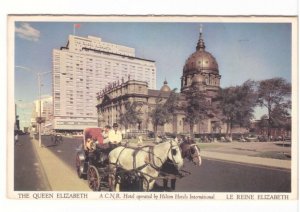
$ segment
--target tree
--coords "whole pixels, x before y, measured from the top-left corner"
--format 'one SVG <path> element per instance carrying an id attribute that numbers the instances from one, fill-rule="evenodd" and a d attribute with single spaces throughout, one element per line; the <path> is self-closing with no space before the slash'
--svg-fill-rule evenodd
<path id="1" fill-rule="evenodd" d="M 165 107 L 165 108 L 168 112 L 168 116 L 171 117 L 171 116 L 175 111 L 178 107 L 178 104 L 179 96 L 176 92 L 177 89 L 176 88 L 172 90 L 169 96 L 163 106 Z"/>
<path id="2" fill-rule="evenodd" d="M 157 136 L 158 126 L 162 126 L 166 123 L 170 121 L 169 118 L 167 111 L 161 104 L 157 105 L 156 105 L 150 113 L 151 120 L 153 125 L 154 135 L 155 133 L 155 139 Z"/>
<path id="3" fill-rule="evenodd" d="M 268 126 L 268 116 L 267 115 L 263 115 L 263 117 L 262 115 L 259 121 L 258 120 L 257 126 L 261 129 L 267 128 Z"/>
<path id="4" fill-rule="evenodd" d="M 155 107 L 153 109 L 150 113 L 149 115 L 151 118 L 155 135 L 155 139 L 157 136 L 157 132 L 158 126 L 164 126 L 164 124 L 168 123 L 172 120 L 173 116 L 173 114 L 175 111 L 177 106 L 178 98 L 178 94 L 176 93 L 176 89 L 173 89 L 170 94 L 166 101 L 164 103 L 162 97 L 157 98 Z"/>
<path id="5" fill-rule="evenodd" d="M 134 125 L 141 122 L 142 120 L 141 116 L 140 115 L 141 112 L 136 109 L 141 106 L 142 103 L 140 102 L 126 102 L 125 105 L 125 111 L 120 113 L 120 122 L 125 128 L 126 131 L 128 129 L 130 125 Z"/>
<path id="6" fill-rule="evenodd" d="M 240 86 L 231 87 L 225 88 L 220 90 L 219 96 L 217 97 L 218 103 L 217 109 L 218 108 L 222 110 L 223 120 L 227 125 L 226 135 L 231 135 L 232 126 L 235 124 L 246 127 L 250 125 L 250 121 L 253 117 L 254 109 L 257 103 L 257 95 L 255 89 L 256 85 L 254 81 L 249 80 L 245 82 Z"/>
<path id="7" fill-rule="evenodd" d="M 187 103 L 184 109 L 185 111 L 185 120 L 189 123 L 190 131 L 190 136 L 193 137 L 193 133 L 194 125 L 200 122 L 209 117 L 212 108 L 210 103 L 207 98 L 207 97 L 204 92 L 195 87 L 191 86 L 189 90 L 185 92 L 186 99 L 186 103 Z"/>
<path id="8" fill-rule="evenodd" d="M 263 80 L 259 82 L 258 91 L 258 102 L 261 107 L 267 108 L 268 123 L 267 124 L 268 139 L 270 139 L 270 131 L 271 127 L 276 127 L 281 126 L 287 124 L 282 121 L 287 119 L 290 114 L 291 104 L 290 98 L 291 100 L 291 84 L 287 82 L 282 78 L 273 78 L 271 79 Z"/>

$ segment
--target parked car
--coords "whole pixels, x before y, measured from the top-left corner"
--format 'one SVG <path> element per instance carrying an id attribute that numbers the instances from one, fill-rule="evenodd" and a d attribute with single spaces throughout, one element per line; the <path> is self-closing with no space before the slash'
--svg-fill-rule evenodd
<path id="1" fill-rule="evenodd" d="M 264 142 L 268 141 L 268 137 L 265 135 L 259 135 L 258 138 L 259 143 L 260 142 Z"/>
<path id="2" fill-rule="evenodd" d="M 249 134 L 246 138 L 245 136 L 245 140 L 249 142 L 257 142 L 258 140 L 258 136 L 253 134 Z"/>

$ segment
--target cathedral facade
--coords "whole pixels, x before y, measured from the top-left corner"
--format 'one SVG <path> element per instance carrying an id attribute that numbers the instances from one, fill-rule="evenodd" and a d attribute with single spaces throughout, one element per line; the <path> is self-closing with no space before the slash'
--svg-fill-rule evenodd
<path id="1" fill-rule="evenodd" d="M 165 81 L 160 90 L 149 89 L 147 83 L 145 82 L 134 80 L 129 78 L 128 80 L 119 82 L 112 83 L 111 87 L 98 93 L 98 103 L 97 107 L 98 115 L 98 122 L 100 127 L 106 125 L 106 124 L 111 125 L 115 122 L 119 122 L 121 114 L 125 112 L 126 108 L 126 104 L 136 102 L 137 106 L 136 109 L 141 117 L 140 121 L 132 126 L 126 128 L 133 130 L 141 130 L 154 131 L 150 113 L 156 106 L 160 102 L 167 100 L 172 91 L 165 79 Z M 220 82 L 221 76 L 219 73 L 218 63 L 212 54 L 207 51 L 201 31 L 196 48 L 196 51 L 189 56 L 183 68 L 181 80 L 181 86 L 178 103 L 178 109 L 173 113 L 173 117 L 171 121 L 163 126 L 158 126 L 157 132 L 167 133 L 187 133 L 191 130 L 189 124 L 186 120 L 186 115 L 183 107 L 186 106 L 188 92 L 192 89 L 195 91 L 203 92 L 207 101 L 213 106 L 214 99 L 217 95 L 220 88 Z M 220 115 L 214 113 L 213 115 L 200 122 L 195 124 L 193 129 L 194 133 L 218 133 L 225 132 L 225 127 L 221 120 Z M 126 126 L 120 126 L 124 129 Z"/>

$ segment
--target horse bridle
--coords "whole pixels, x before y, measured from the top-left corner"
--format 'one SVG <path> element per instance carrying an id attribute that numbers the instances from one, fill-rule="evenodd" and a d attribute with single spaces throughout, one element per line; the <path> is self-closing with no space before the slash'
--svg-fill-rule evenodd
<path id="1" fill-rule="evenodd" d="M 169 155 L 169 152 L 173 150 L 173 147 L 176 145 L 173 145 L 173 141 L 171 139 L 170 143 L 171 145 L 169 150 L 168 153 Z M 179 165 L 179 163 L 175 161 L 174 157 L 175 153 L 174 155 L 172 151 L 171 153 L 172 157 L 172 162 L 177 165 L 178 163 Z M 177 150 L 176 149 L 176 151 L 177 151 Z"/>
<path id="2" fill-rule="evenodd" d="M 195 157 L 199 157 L 200 156 L 199 152 L 197 155 L 193 155 L 193 157 L 191 153 L 190 155 L 190 159 L 191 157 L 192 161 Z M 191 150 L 191 147 L 196 147 L 197 149 L 197 144 L 189 144 Z M 200 149 L 197 151 L 200 152 Z M 189 151 L 191 151 L 190 149 Z"/>
<path id="3" fill-rule="evenodd" d="M 153 148 L 151 148 L 149 152 L 149 157 L 152 157 L 151 161 L 153 162 L 149 164 L 151 165 L 150 166 L 157 170 L 158 170 L 162 167 L 157 166 L 155 163 L 154 156 L 158 158 L 163 165 L 162 159 L 161 161 L 161 158 L 158 157 L 154 155 Z M 171 145 L 168 151 L 167 156 L 169 153 L 169 152 L 173 150 L 173 147 L 176 146 L 172 144 L 172 140 L 171 139 L 170 144 Z M 172 162 L 176 165 L 180 163 L 176 162 L 174 156 L 172 152 L 171 152 L 172 158 Z"/>

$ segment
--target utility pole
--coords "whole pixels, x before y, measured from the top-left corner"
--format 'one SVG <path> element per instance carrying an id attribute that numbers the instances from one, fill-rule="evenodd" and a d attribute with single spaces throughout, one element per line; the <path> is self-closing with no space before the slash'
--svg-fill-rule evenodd
<path id="1" fill-rule="evenodd" d="M 39 128 L 38 126 L 39 132 L 39 147 L 42 147 L 41 142 L 41 124 L 42 120 L 41 109 L 41 77 L 40 73 L 37 74 L 38 78 L 38 82 L 39 94 L 39 120 L 38 124 Z"/>
<path id="2" fill-rule="evenodd" d="M 30 69 L 26 67 L 22 66 L 16 66 L 16 68 L 20 68 L 29 71 L 37 76 L 38 82 L 38 89 L 39 93 L 38 94 L 39 101 L 38 118 L 37 116 L 36 121 L 38 124 L 38 137 L 39 147 L 42 147 L 41 136 L 41 124 L 45 121 L 42 118 L 41 100 L 41 85 L 42 87 L 41 81 L 41 77 L 44 75 L 51 73 L 51 71 L 47 72 L 41 72 L 43 73 L 37 72 L 39 73 L 34 72 Z"/>

